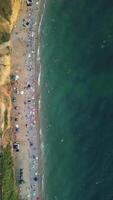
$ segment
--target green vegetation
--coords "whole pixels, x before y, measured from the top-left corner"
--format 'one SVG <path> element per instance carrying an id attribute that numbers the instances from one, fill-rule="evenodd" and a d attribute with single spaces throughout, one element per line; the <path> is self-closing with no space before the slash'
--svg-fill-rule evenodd
<path id="1" fill-rule="evenodd" d="M 1 150 L 0 153 L 0 196 L 1 198 L 0 199 L 2 200 L 2 173 L 1 175 L 2 167 L 2 163 L 1 154 Z"/>
<path id="2" fill-rule="evenodd" d="M 12 158 L 11 154 L 11 150 L 10 145 L 6 145 L 8 146 L 3 150 L 2 157 L 2 192 L 3 200 L 18 200 L 18 195 L 17 190 L 15 177 L 14 173 L 13 168 L 14 167 Z"/>
<path id="3" fill-rule="evenodd" d="M 4 113 L 4 128 L 5 130 L 8 126 L 8 110 L 6 109 Z"/>
<path id="4" fill-rule="evenodd" d="M 11 0 L 0 0 L 0 15 L 7 20 L 9 20 L 10 16 L 12 12 L 11 5 Z"/>
<path id="5" fill-rule="evenodd" d="M 0 129 L 0 137 L 1 137 L 3 132 L 1 126 Z"/>
<path id="6" fill-rule="evenodd" d="M 0 0 L 0 23 L 2 24 L 4 19 L 9 21 L 10 17 L 12 13 L 11 2 L 11 0 Z M 4 29 L 0 27 L 0 44 L 5 42 L 9 41 L 10 37 L 10 33 L 8 33 L 6 29 L 5 31 Z"/>
<path id="7" fill-rule="evenodd" d="M 9 41 L 10 37 L 10 33 L 6 32 L 0 32 L 0 44 L 4 42 L 5 42 Z"/>

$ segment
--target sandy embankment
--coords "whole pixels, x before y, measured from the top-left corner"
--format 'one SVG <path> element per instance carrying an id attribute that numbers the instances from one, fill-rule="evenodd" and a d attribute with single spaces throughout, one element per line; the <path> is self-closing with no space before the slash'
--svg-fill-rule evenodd
<path id="1" fill-rule="evenodd" d="M 6 146 L 10 141 L 10 136 L 9 138 L 11 124 L 10 121 L 11 103 L 11 89 L 10 82 L 11 64 L 11 42 L 9 41 L 0 45 L 0 129 L 2 130 L 3 134 L 2 136 L 3 146 Z M 3 19 L 0 24 L 0 28 L 2 28 L 2 30 L 6 30 L 7 32 L 11 33 L 14 26 L 17 20 L 18 16 L 21 6 L 21 0 L 12 0 L 12 14 L 9 22 Z M 5 124 L 5 113 L 7 110 L 7 127 Z"/>

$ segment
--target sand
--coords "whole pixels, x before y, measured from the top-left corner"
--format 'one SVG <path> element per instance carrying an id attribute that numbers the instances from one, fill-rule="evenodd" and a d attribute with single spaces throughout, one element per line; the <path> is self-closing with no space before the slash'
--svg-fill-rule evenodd
<path id="1" fill-rule="evenodd" d="M 41 144 L 41 140 L 39 132 L 40 132 L 40 124 L 38 100 L 40 99 L 40 91 L 38 83 L 38 76 L 40 70 L 36 60 L 37 56 L 37 47 L 38 43 L 37 39 L 39 39 L 38 32 L 38 27 L 41 15 L 41 11 L 43 7 L 43 1 L 40 1 L 40 9 L 39 7 L 38 1 L 34 0 L 32 7 L 27 7 L 25 2 L 22 6 L 20 13 L 20 15 L 11 35 L 11 42 L 12 46 L 11 51 L 11 74 L 19 76 L 19 80 L 11 82 L 12 92 L 12 97 L 16 97 L 16 102 L 13 102 L 11 114 L 12 122 L 13 142 L 18 142 L 20 146 L 20 152 L 14 152 L 15 166 L 16 170 L 16 174 L 17 184 L 19 181 L 19 171 L 21 167 L 23 170 L 23 175 L 22 179 L 24 180 L 24 184 L 19 184 L 19 193 L 21 199 L 35 199 L 41 195 L 42 187 L 42 164 L 41 147 L 40 149 Z M 19 131 L 16 131 L 17 124 L 19 127 Z M 30 24 L 26 25 L 27 21 Z"/>

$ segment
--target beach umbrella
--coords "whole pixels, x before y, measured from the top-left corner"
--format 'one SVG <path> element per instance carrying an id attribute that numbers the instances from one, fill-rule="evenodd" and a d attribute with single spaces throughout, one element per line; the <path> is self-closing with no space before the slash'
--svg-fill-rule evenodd
<path id="1" fill-rule="evenodd" d="M 33 195 L 34 196 L 36 196 L 36 192 L 34 190 Z"/>
<path id="2" fill-rule="evenodd" d="M 19 79 L 19 75 L 16 75 L 15 78 L 15 80 L 18 80 Z"/>
<path id="3" fill-rule="evenodd" d="M 34 177 L 34 181 L 38 181 L 38 178 L 36 177 Z"/>
<path id="4" fill-rule="evenodd" d="M 19 128 L 16 128 L 16 132 L 19 132 Z"/>
<path id="5" fill-rule="evenodd" d="M 14 125 L 17 127 L 15 128 L 19 128 L 19 125 L 18 124 Z"/>
<path id="6" fill-rule="evenodd" d="M 21 91 L 20 94 L 23 95 L 24 93 L 24 91 Z"/>

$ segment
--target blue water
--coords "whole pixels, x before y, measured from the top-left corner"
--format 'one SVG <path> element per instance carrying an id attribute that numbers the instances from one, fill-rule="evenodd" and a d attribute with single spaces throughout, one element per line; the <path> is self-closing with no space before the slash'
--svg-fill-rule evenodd
<path id="1" fill-rule="evenodd" d="M 41 96 L 42 100 L 41 105 L 42 114 L 41 119 L 44 142 L 44 173 L 45 177 L 44 186 L 44 200 L 113 200 L 113 1 L 99 0 L 47 0 L 41 30 L 41 64 L 42 68 L 41 85 Z"/>

